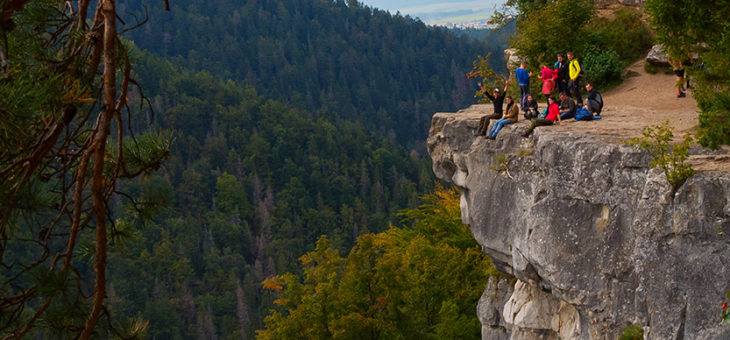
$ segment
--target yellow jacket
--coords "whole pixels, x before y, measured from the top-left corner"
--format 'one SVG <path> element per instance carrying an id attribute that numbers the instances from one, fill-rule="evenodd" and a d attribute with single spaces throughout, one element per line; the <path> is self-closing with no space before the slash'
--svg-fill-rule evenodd
<path id="1" fill-rule="evenodd" d="M 573 60 L 569 62 L 569 76 L 571 80 L 576 80 L 579 76 L 581 71 L 581 67 L 577 59 L 573 59 Z"/>

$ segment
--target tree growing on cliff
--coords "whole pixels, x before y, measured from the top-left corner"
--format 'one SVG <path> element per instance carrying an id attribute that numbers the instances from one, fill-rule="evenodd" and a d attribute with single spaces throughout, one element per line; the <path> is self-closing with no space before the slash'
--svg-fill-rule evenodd
<path id="1" fill-rule="evenodd" d="M 723 144 L 730 144 L 730 38 L 730 20 L 730 0 L 712 1 L 670 0 L 646 0 L 646 7 L 651 16 L 652 23 L 657 34 L 657 38 L 665 47 L 668 54 L 675 60 L 687 60 L 694 54 L 699 55 L 699 62 L 689 69 L 689 74 L 694 80 L 694 96 L 697 100 L 700 110 L 700 123 L 699 140 L 702 145 L 716 148 Z"/>
<path id="2" fill-rule="evenodd" d="M 168 153 L 169 137 L 149 133 L 135 137 L 131 133 L 132 117 L 126 110 L 134 81 L 126 47 L 118 36 L 116 6 L 114 0 L 100 0 L 94 5 L 82 0 L 78 2 L 78 8 L 65 6 L 65 1 L 41 0 L 9 0 L 0 2 L 0 158 L 0 261 L 0 333 L 10 338 L 24 338 L 30 334 L 43 335 L 44 331 L 55 336 L 88 339 L 98 332 L 101 317 L 109 317 L 105 305 L 107 294 L 107 257 L 112 247 L 124 237 L 123 226 L 117 225 L 111 215 L 110 201 L 118 198 L 117 185 L 119 181 L 136 177 L 154 170 Z M 134 323 L 129 329 L 121 330 L 110 321 L 104 325 L 105 332 L 123 337 L 137 334 L 144 329 L 144 323 Z"/>
<path id="3" fill-rule="evenodd" d="M 265 328 L 257 333 L 259 339 L 276 339 L 293 337 L 320 338 L 336 337 L 353 338 L 479 338 L 480 327 L 474 310 L 483 286 L 489 276 L 497 275 L 490 261 L 481 251 L 468 230 L 460 221 L 459 198 L 454 190 L 438 189 L 436 193 L 425 197 L 422 206 L 402 213 L 406 225 L 399 228 L 393 227 L 383 233 L 362 235 L 347 256 L 342 256 L 327 238 L 319 239 L 315 250 L 300 258 L 304 273 L 301 278 L 293 274 L 278 275 L 264 281 L 263 287 L 277 294 L 276 306 L 266 319 Z"/>

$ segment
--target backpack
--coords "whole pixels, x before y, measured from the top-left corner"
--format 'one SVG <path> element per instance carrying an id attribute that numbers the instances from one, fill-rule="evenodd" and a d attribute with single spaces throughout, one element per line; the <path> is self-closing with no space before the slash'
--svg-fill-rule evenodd
<path id="1" fill-rule="evenodd" d="M 592 114 L 587 110 L 583 107 L 582 107 L 577 110 L 575 117 L 575 121 L 589 121 L 593 120 L 593 114 Z"/>

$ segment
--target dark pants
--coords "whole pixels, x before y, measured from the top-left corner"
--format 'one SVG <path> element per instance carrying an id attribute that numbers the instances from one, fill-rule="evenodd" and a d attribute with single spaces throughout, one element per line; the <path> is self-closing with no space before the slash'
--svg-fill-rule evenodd
<path id="1" fill-rule="evenodd" d="M 477 135 L 486 135 L 487 132 L 490 124 L 491 119 L 492 120 L 497 120 L 502 118 L 504 114 L 500 113 L 493 113 L 495 114 L 485 116 L 480 119 L 480 124 L 477 133 Z"/>
<path id="2" fill-rule="evenodd" d="M 580 79 L 575 79 L 577 80 L 571 80 L 568 85 L 569 89 L 570 95 L 576 101 L 579 106 L 583 106 L 583 101 L 581 93 L 580 84 Z"/>
<path id="3" fill-rule="evenodd" d="M 568 91 L 568 85 L 566 80 L 562 79 L 558 79 L 557 83 L 558 93 L 567 93 Z"/>
<path id="4" fill-rule="evenodd" d="M 530 93 L 529 84 L 525 85 L 520 84 L 519 86 L 521 95 L 520 104 L 521 107 L 523 108 L 527 107 L 527 97 Z"/>
<path id="5" fill-rule="evenodd" d="M 566 120 L 575 118 L 576 114 L 576 112 L 574 111 L 569 111 L 567 112 L 561 113 L 560 116 L 561 120 Z"/>
<path id="6" fill-rule="evenodd" d="M 598 102 L 593 100 L 588 100 L 587 102 L 589 111 L 593 114 L 597 114 L 599 115 L 601 114 L 600 110 L 600 106 Z"/>
<path id="7" fill-rule="evenodd" d="M 554 124 L 554 122 L 543 118 L 537 118 L 532 120 L 532 124 L 531 125 L 528 129 L 523 136 L 527 137 L 532 134 L 535 128 L 542 126 L 549 126 Z"/>
<path id="8" fill-rule="evenodd" d="M 538 112 L 535 110 L 531 109 L 524 113 L 525 120 L 526 119 L 530 119 L 537 118 L 538 116 Z"/>

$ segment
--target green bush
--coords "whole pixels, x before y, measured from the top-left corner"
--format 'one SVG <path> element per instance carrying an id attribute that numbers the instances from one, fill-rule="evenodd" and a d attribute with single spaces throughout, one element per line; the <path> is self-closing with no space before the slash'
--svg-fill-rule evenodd
<path id="1" fill-rule="evenodd" d="M 668 122 L 665 122 L 660 125 L 646 128 L 643 133 L 643 137 L 633 139 L 629 142 L 649 152 L 653 158 L 651 164 L 652 167 L 659 167 L 664 173 L 668 181 L 672 186 L 675 193 L 690 177 L 694 175 L 694 170 L 687 160 L 689 156 L 689 149 L 693 142 L 692 136 L 687 135 L 681 143 L 673 144 L 674 137 L 673 131 Z"/>
<path id="2" fill-rule="evenodd" d="M 597 50 L 591 50 L 586 53 L 582 63 L 585 70 L 587 80 L 600 87 L 606 87 L 621 80 L 624 64 L 622 63 L 618 54 L 612 50 L 605 50 L 601 51 Z"/>
<path id="3" fill-rule="evenodd" d="M 517 24 L 517 33 L 511 42 L 511 46 L 517 49 L 521 55 L 526 57 L 533 66 L 543 63 L 553 64 L 556 53 L 573 50 L 579 53 L 585 44 L 586 36 L 585 25 L 593 18 L 595 11 L 593 2 L 589 0 L 557 0 L 546 5 L 534 6 L 539 9 L 531 10 L 519 16 Z"/>
<path id="4" fill-rule="evenodd" d="M 623 329 L 622 333 L 619 339 L 622 340 L 643 340 L 643 329 L 638 325 L 629 325 Z"/>
<path id="5" fill-rule="evenodd" d="M 608 49 L 615 51 L 618 55 L 621 61 L 628 64 L 644 56 L 653 44 L 653 36 L 650 28 L 642 19 L 641 13 L 635 9 L 624 8 L 617 11 L 613 19 L 603 18 L 595 18 L 586 28 L 590 48 L 603 50 Z"/>

